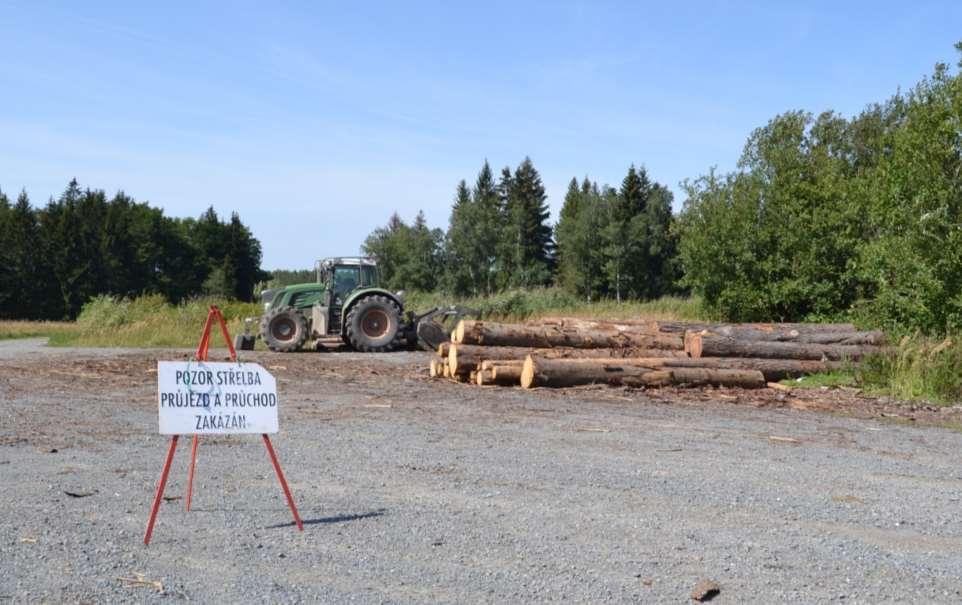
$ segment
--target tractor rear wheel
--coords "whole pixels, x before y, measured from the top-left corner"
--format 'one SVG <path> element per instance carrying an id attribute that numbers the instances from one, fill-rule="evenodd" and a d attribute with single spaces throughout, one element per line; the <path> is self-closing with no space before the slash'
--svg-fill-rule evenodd
<path id="1" fill-rule="evenodd" d="M 299 349 L 307 339 L 308 331 L 306 318 L 296 309 L 288 307 L 272 310 L 261 319 L 261 336 L 270 350 L 277 352 L 290 352 Z"/>
<path id="2" fill-rule="evenodd" d="M 372 295 L 359 300 L 351 309 L 347 316 L 345 335 L 350 346 L 356 350 L 366 352 L 385 352 L 393 350 L 398 347 L 401 333 L 401 310 L 395 302 L 384 296 Z"/>

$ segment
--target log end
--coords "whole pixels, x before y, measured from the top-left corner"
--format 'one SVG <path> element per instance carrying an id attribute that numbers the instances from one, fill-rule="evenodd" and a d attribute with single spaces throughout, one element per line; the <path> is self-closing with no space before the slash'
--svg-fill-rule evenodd
<path id="1" fill-rule="evenodd" d="M 458 345 L 452 343 L 449 347 L 448 351 L 447 360 L 447 365 L 452 373 L 457 373 L 458 369 Z"/>
<path id="2" fill-rule="evenodd" d="M 526 356 L 521 372 L 520 383 L 522 388 L 531 388 L 535 386 L 536 364 L 533 356 L 530 355 Z"/>
<path id="3" fill-rule="evenodd" d="M 703 356 L 703 338 L 706 332 L 702 331 L 700 332 L 696 332 L 686 333 L 686 352 L 690 358 L 699 359 Z"/>

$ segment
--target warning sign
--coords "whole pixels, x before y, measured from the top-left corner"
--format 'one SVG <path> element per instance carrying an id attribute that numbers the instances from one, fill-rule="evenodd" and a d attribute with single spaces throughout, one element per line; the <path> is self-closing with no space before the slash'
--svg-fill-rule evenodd
<path id="1" fill-rule="evenodd" d="M 181 362 L 158 361 L 158 377 L 159 433 L 173 435 L 196 434 L 237 434 L 246 433 L 265 434 L 278 432 L 277 395 L 275 378 L 259 364 L 253 363 L 191 361 Z"/>

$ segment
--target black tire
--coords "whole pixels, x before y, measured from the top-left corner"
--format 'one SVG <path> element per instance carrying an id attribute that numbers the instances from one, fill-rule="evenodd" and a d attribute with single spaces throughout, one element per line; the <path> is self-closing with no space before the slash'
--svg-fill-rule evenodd
<path id="1" fill-rule="evenodd" d="M 254 350 L 255 340 L 254 336 L 245 334 L 236 334 L 234 340 L 234 347 L 236 352 L 241 350 L 245 351 Z"/>
<path id="2" fill-rule="evenodd" d="M 348 342 L 353 349 L 364 352 L 385 352 L 394 350 L 400 345 L 401 329 L 401 310 L 395 302 L 384 296 L 372 295 L 361 299 L 352 307 L 347 316 L 345 326 L 345 335 Z"/>
<path id="3" fill-rule="evenodd" d="M 270 350 L 277 352 L 290 352 L 298 350 L 307 339 L 308 331 L 306 318 L 296 309 L 288 307 L 272 310 L 261 319 L 260 329 L 263 340 Z"/>

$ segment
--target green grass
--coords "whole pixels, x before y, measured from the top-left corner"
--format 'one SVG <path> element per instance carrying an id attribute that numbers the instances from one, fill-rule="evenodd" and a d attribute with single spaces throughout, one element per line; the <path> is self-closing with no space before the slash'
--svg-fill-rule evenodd
<path id="1" fill-rule="evenodd" d="M 75 324 L 71 322 L 39 321 L 11 320 L 0 321 L 0 340 L 9 339 L 40 337 L 53 337 L 56 335 L 67 334 L 75 329 Z"/>
<path id="2" fill-rule="evenodd" d="M 104 296 L 98 297 L 86 304 L 77 320 L 63 330 L 50 334 L 50 344 L 62 346 L 119 347 L 192 347 L 197 346 L 210 304 L 217 304 L 227 320 L 231 337 L 243 329 L 243 321 L 245 317 L 258 315 L 262 309 L 259 304 L 213 299 L 195 299 L 176 305 L 168 304 L 160 295 L 150 295 L 131 300 Z M 223 346 L 219 332 L 214 332 L 211 346 L 218 347 Z"/>
<path id="3" fill-rule="evenodd" d="M 703 320 L 710 319 L 697 298 L 667 297 L 651 301 L 631 301 L 618 303 L 612 300 L 587 302 L 570 294 L 559 288 L 534 288 L 526 290 L 511 290 L 489 296 L 457 298 L 438 293 L 426 293 L 414 292 L 406 294 L 406 307 L 421 313 L 435 306 L 442 306 L 454 303 L 479 310 L 481 319 L 517 321 L 541 317 L 562 315 L 572 317 L 611 319 L 630 319 L 635 318 L 689 320 Z"/>
<path id="4" fill-rule="evenodd" d="M 940 404 L 954 404 L 962 401 L 962 344 L 958 338 L 953 336 L 942 339 L 935 339 L 916 335 L 903 338 L 892 355 L 879 356 L 863 360 L 857 375 L 859 383 L 870 392 L 907 400 L 922 400 Z"/>
<path id="5" fill-rule="evenodd" d="M 797 379 L 787 379 L 780 382 L 794 388 L 804 388 L 815 389 L 825 387 L 831 388 L 835 387 L 848 386 L 848 387 L 857 386 L 857 379 L 855 374 L 850 371 L 834 371 L 801 377 Z"/>

